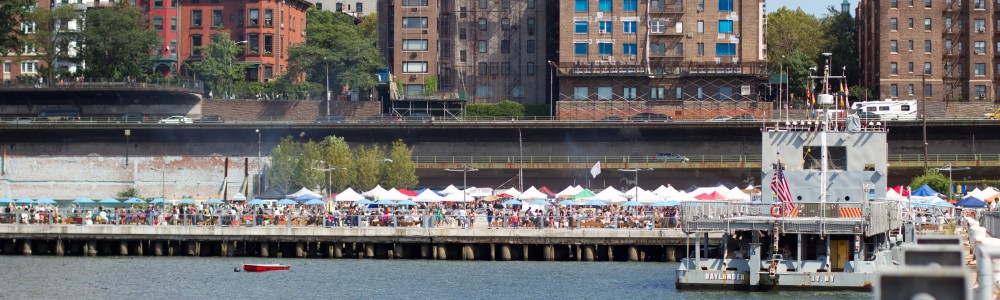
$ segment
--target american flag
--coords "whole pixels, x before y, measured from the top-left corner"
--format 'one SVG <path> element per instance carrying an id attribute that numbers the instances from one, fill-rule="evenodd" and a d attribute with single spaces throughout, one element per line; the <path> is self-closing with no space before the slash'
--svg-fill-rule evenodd
<path id="1" fill-rule="evenodd" d="M 783 174 L 779 158 L 777 165 L 776 172 L 772 179 L 770 186 L 772 192 L 782 204 L 782 215 L 787 215 L 794 208 L 788 184 Z"/>

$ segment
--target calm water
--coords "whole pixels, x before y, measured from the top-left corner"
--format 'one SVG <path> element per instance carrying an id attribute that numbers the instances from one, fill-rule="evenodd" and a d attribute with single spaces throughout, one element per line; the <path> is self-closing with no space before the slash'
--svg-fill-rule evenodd
<path id="1" fill-rule="evenodd" d="M 400 260 L 355 260 L 222 258 L 84 257 L 40 257 L 2 256 L 4 285 L 0 289 L 0 298 L 76 299 L 179 299 L 183 298 L 244 299 L 316 299 L 320 298 L 405 299 L 455 298 L 478 299 L 515 298 L 527 299 L 572 297 L 581 299 L 871 299 L 870 292 L 782 292 L 750 293 L 726 291 L 676 291 L 673 272 L 677 265 L 663 263 L 581 262 L 479 262 Z M 233 268 L 245 262 L 292 264 L 292 271 L 256 273 L 233 272 Z"/>

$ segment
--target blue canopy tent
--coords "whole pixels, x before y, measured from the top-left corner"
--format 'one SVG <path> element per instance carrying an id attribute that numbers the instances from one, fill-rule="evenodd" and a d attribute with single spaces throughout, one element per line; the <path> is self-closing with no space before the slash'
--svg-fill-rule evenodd
<path id="1" fill-rule="evenodd" d="M 959 207 L 970 208 L 984 208 L 986 207 L 986 203 L 979 199 L 972 196 L 970 196 L 960 200 L 960 201 L 955 205 Z"/>
<path id="2" fill-rule="evenodd" d="M 122 203 L 116 199 L 109 197 L 107 197 L 102 199 L 97 203 L 104 204 L 117 204 Z"/>
<path id="3" fill-rule="evenodd" d="M 267 203 L 264 200 L 260 199 L 253 199 L 246 204 L 251 205 L 262 205 Z"/>
<path id="4" fill-rule="evenodd" d="M 571 200 L 564 200 L 560 202 L 557 204 L 560 206 L 572 206 L 577 204 L 575 201 Z"/>
<path id="5" fill-rule="evenodd" d="M 33 204 L 36 202 L 30 198 L 21 198 L 17 200 L 14 202 L 17 204 Z"/>
<path id="6" fill-rule="evenodd" d="M 50 198 L 40 198 L 36 200 L 37 205 L 38 204 L 55 204 L 58 203 L 54 200 Z"/>
<path id="7" fill-rule="evenodd" d="M 632 207 L 645 206 L 645 204 L 635 201 L 628 201 L 621 205 L 624 207 Z"/>
<path id="8" fill-rule="evenodd" d="M 308 201 L 307 201 L 303 204 L 308 205 L 323 205 L 327 203 L 319 199 L 313 199 Z"/>
<path id="9" fill-rule="evenodd" d="M 504 205 L 522 205 L 522 202 L 514 199 L 510 199 L 512 200 L 508 200 L 502 203 Z"/>
<path id="10" fill-rule="evenodd" d="M 679 205 L 679 202 L 671 200 L 667 200 L 669 201 L 662 201 L 654 203 L 650 206 L 657 207 L 673 207 Z"/>
<path id="11" fill-rule="evenodd" d="M 150 201 L 150 204 L 161 204 L 165 202 L 166 201 L 162 198 L 155 198 L 154 200 Z"/>
<path id="12" fill-rule="evenodd" d="M 590 200 L 583 204 L 585 206 L 606 206 L 607 204 L 606 202 L 599 200 Z"/>
<path id="13" fill-rule="evenodd" d="M 89 198 L 83 197 L 82 197 L 74 200 L 73 203 L 82 204 L 88 204 L 95 203 L 95 201 Z"/>
<path id="14" fill-rule="evenodd" d="M 146 203 L 142 200 L 138 198 L 130 198 L 126 200 L 122 203 L 131 204 L 144 204 Z"/>
<path id="15" fill-rule="evenodd" d="M 302 202 L 306 202 L 312 200 L 320 199 L 321 198 L 314 196 L 316 195 L 304 194 L 302 195 L 300 195 L 295 198 L 294 201 Z"/>
<path id="16" fill-rule="evenodd" d="M 938 199 L 930 202 L 917 203 L 913 203 L 914 208 L 915 207 L 924 208 L 953 208 L 954 206 L 946 201 Z"/>
<path id="17" fill-rule="evenodd" d="M 0 203 L 6 204 L 7 203 L 12 203 L 15 201 L 9 198 L 4 197 L 0 197 Z"/>
<path id="18" fill-rule="evenodd" d="M 288 199 L 284 199 L 279 201 L 275 204 L 282 205 L 296 204 L 298 203 L 294 200 Z"/>
<path id="19" fill-rule="evenodd" d="M 419 205 L 419 204 L 411 200 L 403 200 L 399 202 L 398 201 L 397 205 L 408 206 L 415 206 Z"/>
<path id="20" fill-rule="evenodd" d="M 934 197 L 941 195 L 940 193 L 934 190 L 926 184 L 924 184 L 917 189 L 911 192 L 911 197 L 914 196 L 936 196 Z"/>
<path id="21" fill-rule="evenodd" d="M 375 203 L 367 199 L 361 199 L 354 202 L 355 205 L 369 205 Z"/>
<path id="22" fill-rule="evenodd" d="M 210 198 L 209 200 L 205 201 L 205 204 L 215 205 L 216 204 L 224 204 L 226 203 L 220 200 L 221 199 Z"/>

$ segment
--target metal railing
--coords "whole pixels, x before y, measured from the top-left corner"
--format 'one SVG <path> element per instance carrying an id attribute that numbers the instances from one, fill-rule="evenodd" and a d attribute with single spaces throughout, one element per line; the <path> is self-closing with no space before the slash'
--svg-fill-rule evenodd
<path id="1" fill-rule="evenodd" d="M 686 160 L 672 158 L 668 159 L 659 159 L 652 155 L 650 156 L 522 156 L 413 156 L 412 160 L 416 163 L 432 164 L 439 163 L 493 164 L 512 163 L 536 163 L 555 164 L 578 163 L 593 163 L 597 161 L 604 163 L 735 163 L 748 162 L 757 163 L 761 162 L 761 155 L 705 155 L 685 156 Z M 928 161 L 937 162 L 982 161 L 1000 161 L 1000 154 L 928 154 Z M 891 154 L 887 157 L 889 162 L 923 161 L 923 154 Z"/>
<path id="2" fill-rule="evenodd" d="M 782 223 L 797 222 L 803 218 L 825 218 L 829 221 L 836 221 L 841 220 L 848 221 L 861 219 L 869 225 L 868 233 L 884 232 L 894 228 L 899 228 L 902 223 L 898 214 L 899 208 L 899 203 L 895 201 L 868 201 L 857 203 L 795 203 L 793 208 L 783 207 L 779 204 L 762 204 L 718 202 L 685 202 L 679 207 L 680 221 L 683 227 L 691 223 L 693 229 L 700 230 L 710 229 L 719 230 L 725 230 L 731 222 L 739 222 L 733 218 L 752 217 Z M 801 224 L 785 224 L 784 228 L 802 228 Z M 827 228 L 827 224 L 816 224 L 814 230 L 823 230 Z M 698 223 L 717 223 L 715 227 L 698 226 Z M 861 228 L 853 229 L 859 233 Z"/>
<path id="3" fill-rule="evenodd" d="M 58 80 L 54 82 L 39 83 L 35 82 L 28 82 L 6 81 L 0 82 L 0 90 L 11 89 L 115 89 L 144 90 L 174 90 L 198 93 L 204 92 L 203 82 L 199 80 L 168 78 L 141 78 L 125 80 L 89 79 L 79 80 Z"/>

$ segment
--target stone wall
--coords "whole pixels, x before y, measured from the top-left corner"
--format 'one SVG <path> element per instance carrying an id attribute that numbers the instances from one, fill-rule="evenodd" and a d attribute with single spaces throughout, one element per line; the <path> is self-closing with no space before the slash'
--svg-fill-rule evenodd
<path id="1" fill-rule="evenodd" d="M 310 121 L 326 114 L 326 102 L 306 100 L 300 101 L 270 101 L 248 100 L 203 100 L 201 111 L 203 115 L 220 115 L 227 121 L 266 121 L 271 120 Z M 360 102 L 346 101 L 332 101 L 330 108 L 331 115 L 342 115 L 354 119 L 360 119 L 372 115 L 381 114 L 381 103 L 369 101 Z"/>

